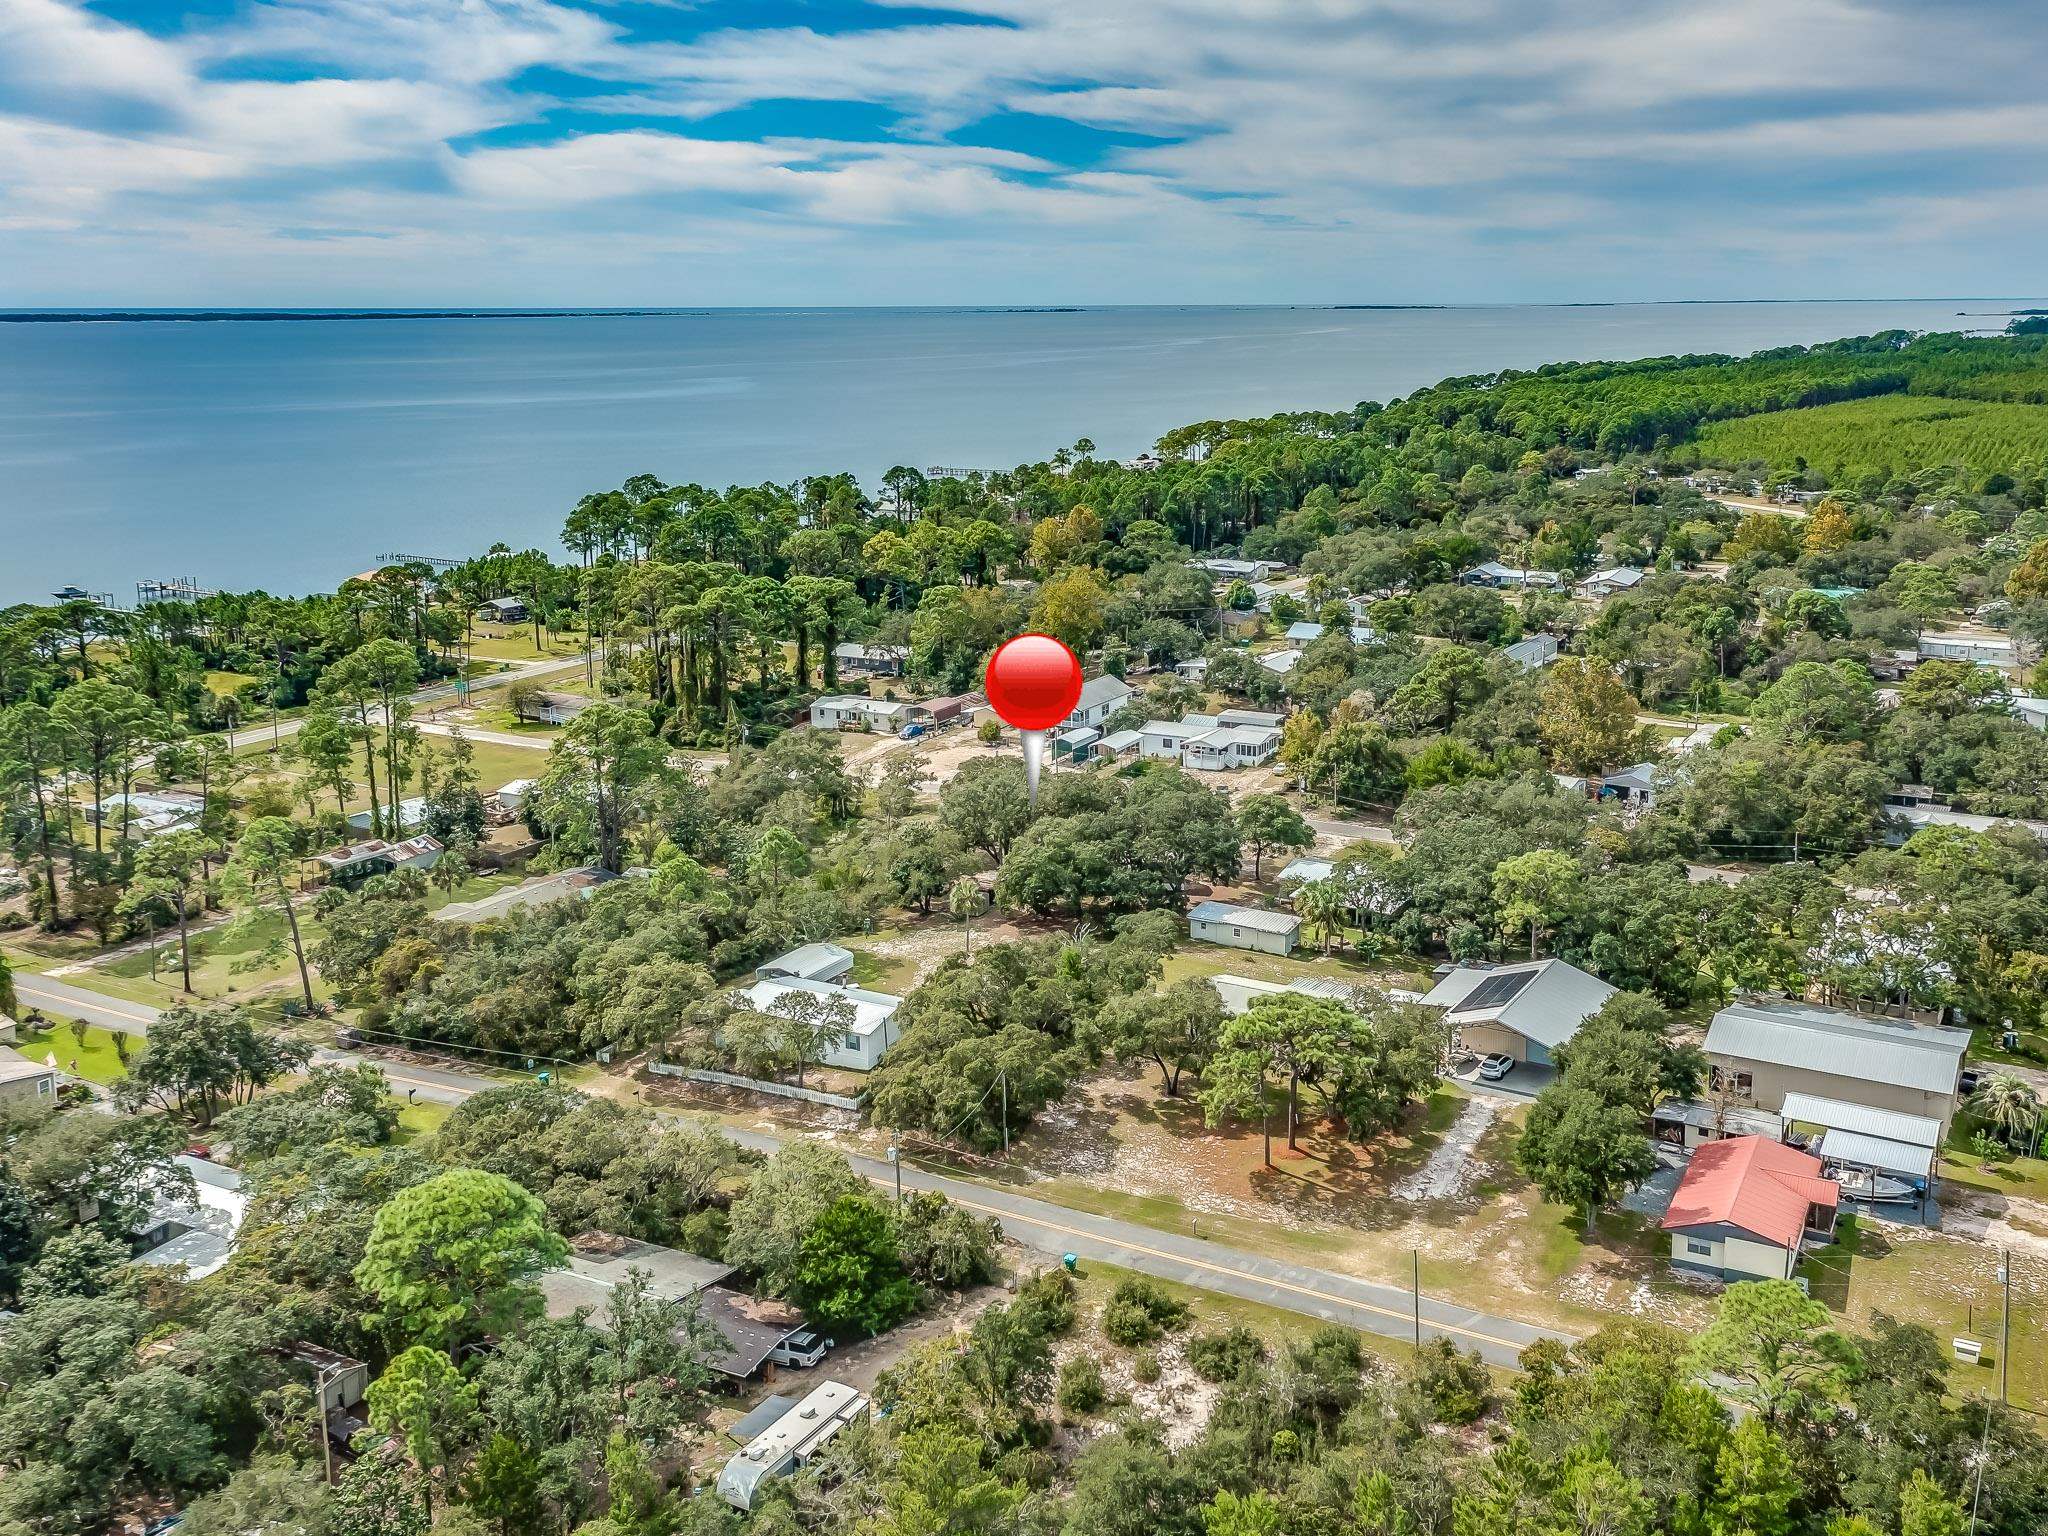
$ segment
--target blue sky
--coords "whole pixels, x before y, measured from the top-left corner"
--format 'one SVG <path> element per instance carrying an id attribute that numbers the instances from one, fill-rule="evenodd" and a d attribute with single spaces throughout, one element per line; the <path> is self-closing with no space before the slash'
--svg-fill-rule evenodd
<path id="1" fill-rule="evenodd" d="M 2039 4 L 1850 0 L 977 0 L 955 6 L 795 0 L 0 0 L 0 305 L 1466 302 L 1684 298 L 2020 295 L 2040 291 L 2048 220 L 2048 13 Z"/>

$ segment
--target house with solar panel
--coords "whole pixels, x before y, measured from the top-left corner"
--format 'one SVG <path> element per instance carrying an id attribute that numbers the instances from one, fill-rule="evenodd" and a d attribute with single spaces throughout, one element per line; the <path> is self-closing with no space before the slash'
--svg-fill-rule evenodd
<path id="1" fill-rule="evenodd" d="M 1788 1099 L 1810 1110 L 1817 1104 L 1885 1111 L 1933 1123 L 1939 1129 L 1933 1145 L 1944 1139 L 1957 1109 L 1963 1060 L 1971 1037 L 1967 1030 L 1920 1024 L 1904 1019 L 1860 1015 L 1799 1000 L 1742 1000 L 1718 1012 L 1711 1021 L 1704 1045 L 1710 1068 L 1710 1095 L 1786 1116 Z M 1908 1134 L 1895 1125 L 1895 1139 L 1910 1143 L 1925 1127 Z M 1867 1124 L 1840 1124 L 1846 1134 L 1868 1133 Z"/>
<path id="2" fill-rule="evenodd" d="M 1442 1009 L 1457 1051 L 1485 1058 L 1504 1056 L 1515 1062 L 1551 1066 L 1552 1056 L 1618 989 L 1562 960 L 1553 958 L 1498 967 L 1452 966 L 1420 1001 L 1424 1006 Z"/>

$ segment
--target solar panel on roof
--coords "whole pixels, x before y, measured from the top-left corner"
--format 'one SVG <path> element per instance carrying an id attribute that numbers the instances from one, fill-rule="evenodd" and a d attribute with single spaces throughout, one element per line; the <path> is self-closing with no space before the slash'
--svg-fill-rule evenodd
<path id="1" fill-rule="evenodd" d="M 1513 1000 L 1534 978 L 1537 973 L 1533 971 L 1518 971 L 1494 974 L 1488 977 L 1459 1003 L 1454 1011 L 1461 1012 L 1498 1008 Z"/>

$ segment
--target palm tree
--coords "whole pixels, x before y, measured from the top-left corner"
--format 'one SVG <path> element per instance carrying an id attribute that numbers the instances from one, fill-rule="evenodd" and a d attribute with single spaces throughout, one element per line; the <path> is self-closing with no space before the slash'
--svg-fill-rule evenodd
<path id="1" fill-rule="evenodd" d="M 1322 954 L 1327 956 L 1340 921 L 1346 909 L 1346 898 L 1342 887 L 1333 878 L 1303 884 L 1295 893 L 1294 904 L 1297 915 L 1321 928 Z"/>
<path id="2" fill-rule="evenodd" d="M 952 884 L 947 897 L 948 912 L 956 919 L 966 924 L 965 954 L 971 958 L 972 948 L 972 917 L 983 908 L 984 898 L 979 884 L 972 876 L 962 875 Z"/>
<path id="3" fill-rule="evenodd" d="M 1998 1072 L 1985 1079 L 1969 1102 L 1972 1109 L 1982 1116 L 2008 1145 L 2024 1150 L 2031 1148 L 2040 1126 L 2041 1104 L 2032 1086 L 2015 1072 Z"/>

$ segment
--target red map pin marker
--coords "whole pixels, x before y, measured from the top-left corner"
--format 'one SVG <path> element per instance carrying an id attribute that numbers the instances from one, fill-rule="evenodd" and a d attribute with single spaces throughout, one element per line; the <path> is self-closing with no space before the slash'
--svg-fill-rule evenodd
<path id="1" fill-rule="evenodd" d="M 1084 682 L 1081 661 L 1069 647 L 1051 636 L 1033 633 L 1016 636 L 1000 646 L 991 657 L 985 676 L 985 689 L 991 705 L 1000 718 L 1022 733 L 1028 794 L 1034 803 L 1043 760 L 1045 733 L 1066 720 L 1077 704 Z"/>

